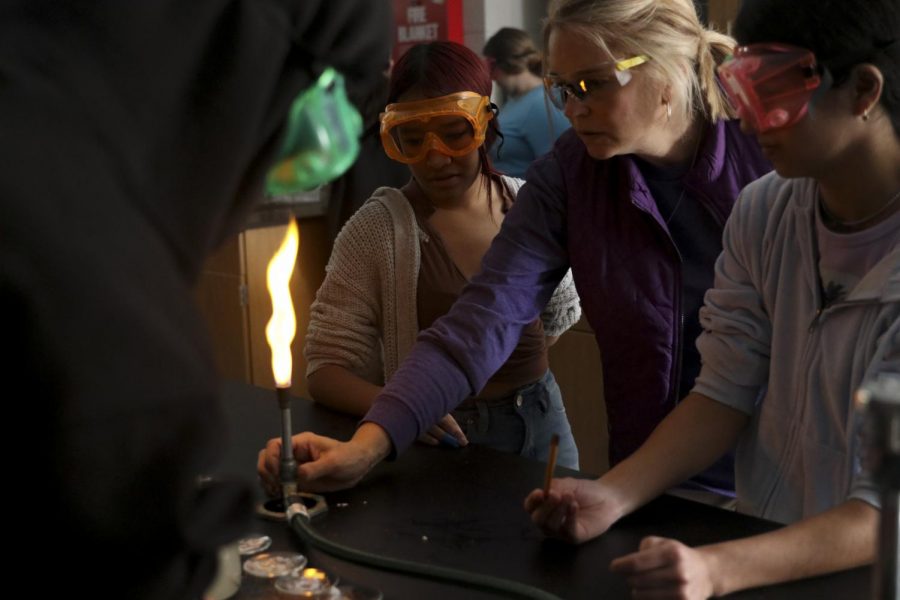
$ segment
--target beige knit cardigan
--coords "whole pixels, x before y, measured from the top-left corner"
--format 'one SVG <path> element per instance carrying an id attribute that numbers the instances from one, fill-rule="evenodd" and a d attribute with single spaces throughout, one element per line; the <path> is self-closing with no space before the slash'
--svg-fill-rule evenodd
<path id="1" fill-rule="evenodd" d="M 409 200 L 396 188 L 382 187 L 350 218 L 337 237 L 326 270 L 326 277 L 312 305 L 304 352 L 307 363 L 307 376 L 326 365 L 340 366 L 373 383 L 382 384 L 390 378 L 414 344 L 418 333 L 416 301 L 418 275 L 420 264 L 420 237 L 427 235 L 419 228 Z M 559 336 L 581 318 L 581 309 L 570 270 L 557 288 L 541 316 L 547 336 Z M 515 196 L 524 181 L 504 176 L 504 182 Z"/>

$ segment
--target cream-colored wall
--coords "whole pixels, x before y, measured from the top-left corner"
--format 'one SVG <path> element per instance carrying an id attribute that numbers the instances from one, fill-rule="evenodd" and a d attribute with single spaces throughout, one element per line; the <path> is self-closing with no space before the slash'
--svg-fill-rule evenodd
<path id="1" fill-rule="evenodd" d="M 536 43 L 540 43 L 540 32 L 541 20 L 546 13 L 547 0 L 463 0 L 463 16 L 464 44 L 474 51 L 480 54 L 486 40 L 503 27 L 515 27 L 529 32 Z"/>

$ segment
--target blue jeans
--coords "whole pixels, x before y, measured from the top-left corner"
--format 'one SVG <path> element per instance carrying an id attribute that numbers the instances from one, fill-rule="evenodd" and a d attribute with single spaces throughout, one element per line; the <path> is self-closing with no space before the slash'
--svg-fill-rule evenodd
<path id="1" fill-rule="evenodd" d="M 451 413 L 464 432 L 470 443 L 478 444 L 546 462 L 549 455 L 550 439 L 555 432 L 560 439 L 556 464 L 573 469 L 578 469 L 578 452 L 565 411 L 559 387 L 552 373 L 549 369 L 538 381 L 522 387 L 503 399 L 491 400 L 479 400 L 460 406 Z"/>

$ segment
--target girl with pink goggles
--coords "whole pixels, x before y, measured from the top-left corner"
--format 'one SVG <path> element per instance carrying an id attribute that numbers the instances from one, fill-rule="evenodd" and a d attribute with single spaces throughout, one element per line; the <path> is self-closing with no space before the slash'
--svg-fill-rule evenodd
<path id="1" fill-rule="evenodd" d="M 811 100 L 831 87 L 831 78 L 828 70 L 818 65 L 814 54 L 810 50 L 783 44 L 752 44 L 737 48 L 732 58 L 718 67 L 717 71 L 724 88 L 740 118 L 749 122 L 755 131 L 762 132 L 795 124 L 806 114 Z"/>

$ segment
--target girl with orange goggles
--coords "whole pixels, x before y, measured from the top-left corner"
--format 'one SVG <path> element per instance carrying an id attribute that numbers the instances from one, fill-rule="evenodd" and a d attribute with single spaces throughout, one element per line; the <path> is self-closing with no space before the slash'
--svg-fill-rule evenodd
<path id="1" fill-rule="evenodd" d="M 423 160 L 431 149 L 451 156 L 463 156 L 477 149 L 484 141 L 488 123 L 494 117 L 493 106 L 488 97 L 469 91 L 464 91 L 435 98 L 390 104 L 381 115 L 381 139 L 386 152 L 392 159 L 408 164 Z"/>
<path id="2" fill-rule="evenodd" d="M 380 136 L 387 156 L 408 166 L 411 177 L 404 187 L 380 187 L 347 222 L 336 239 L 325 278 L 312 308 L 304 353 L 307 358 L 309 392 L 315 401 L 345 412 L 364 416 L 383 383 L 391 380 L 401 361 L 410 351 L 418 333 L 445 315 L 479 269 L 483 259 L 524 181 L 499 174 L 492 166 L 486 149 L 498 134 L 494 106 L 490 103 L 491 77 L 483 60 L 466 47 L 450 42 L 436 42 L 412 47 L 392 69 L 387 105 L 380 118 Z M 564 408 L 561 392 L 549 368 L 548 347 L 553 340 L 577 321 L 581 310 L 571 275 L 561 281 L 541 316 L 524 325 L 511 354 L 484 386 L 416 434 L 426 444 L 458 447 L 473 443 L 542 460 L 548 459 L 550 439 L 559 436 L 558 465 L 578 468 L 578 451 Z"/>

